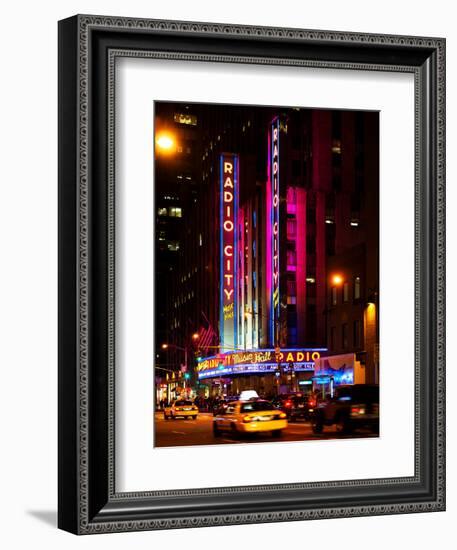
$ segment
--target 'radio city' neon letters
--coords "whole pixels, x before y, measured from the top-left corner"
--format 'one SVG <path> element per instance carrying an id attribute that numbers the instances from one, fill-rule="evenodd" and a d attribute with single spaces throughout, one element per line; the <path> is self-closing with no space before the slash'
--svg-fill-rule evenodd
<path id="1" fill-rule="evenodd" d="M 271 249 L 271 275 L 272 279 L 271 284 L 270 314 L 271 330 L 271 337 L 272 343 L 277 344 L 279 339 L 278 331 L 280 310 L 279 305 L 279 185 L 280 181 L 279 172 L 279 139 L 280 123 L 279 118 L 275 118 L 271 124 L 270 133 L 269 169 L 271 188 Z"/>
<path id="2" fill-rule="evenodd" d="M 221 253 L 220 264 L 220 278 L 221 282 L 220 295 L 220 335 L 221 347 L 225 348 L 231 346 L 235 347 L 237 339 L 237 273 L 236 269 L 237 247 L 237 241 L 236 232 L 238 212 L 238 156 L 234 154 L 222 154 L 220 162 L 220 249 Z"/>

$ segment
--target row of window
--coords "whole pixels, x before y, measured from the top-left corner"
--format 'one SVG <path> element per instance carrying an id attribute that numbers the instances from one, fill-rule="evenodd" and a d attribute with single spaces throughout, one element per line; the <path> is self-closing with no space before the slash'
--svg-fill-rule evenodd
<path id="1" fill-rule="evenodd" d="M 158 216 L 178 217 L 181 218 L 182 216 L 182 207 L 170 206 L 168 207 L 162 207 L 158 208 Z"/>
<path id="2" fill-rule="evenodd" d="M 330 332 L 330 351 L 332 351 L 340 348 L 344 350 L 349 349 L 350 345 L 349 338 L 349 324 L 344 322 L 341 326 L 340 338 L 340 342 L 338 342 L 338 334 L 337 327 L 331 327 Z M 361 347 L 362 341 L 362 324 L 360 320 L 355 320 L 352 325 L 352 348 L 357 348 Z"/>

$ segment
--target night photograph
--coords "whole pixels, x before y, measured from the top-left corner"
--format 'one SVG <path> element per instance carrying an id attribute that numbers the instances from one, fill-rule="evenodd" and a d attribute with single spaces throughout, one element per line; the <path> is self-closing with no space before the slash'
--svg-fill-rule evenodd
<path id="1" fill-rule="evenodd" d="M 154 212 L 155 226 L 155 353 L 154 376 L 155 386 L 154 441 L 155 447 L 297 441 L 346 438 L 379 437 L 379 112 L 294 107 L 155 102 L 154 136 L 155 194 Z"/>

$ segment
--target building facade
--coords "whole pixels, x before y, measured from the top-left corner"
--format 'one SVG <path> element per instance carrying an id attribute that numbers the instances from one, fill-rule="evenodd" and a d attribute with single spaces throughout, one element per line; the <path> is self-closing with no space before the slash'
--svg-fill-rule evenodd
<path id="1" fill-rule="evenodd" d="M 366 368 L 366 381 L 378 381 L 378 327 L 379 291 L 378 282 L 379 196 L 378 165 L 379 143 L 378 114 L 367 112 L 196 105 L 157 104 L 160 122 L 169 121 L 179 142 L 195 152 L 185 170 L 176 159 L 164 158 L 155 162 L 166 165 L 162 172 L 156 167 L 156 180 L 167 173 L 185 178 L 179 197 L 178 249 L 172 263 L 165 262 L 162 274 L 157 276 L 156 293 L 161 295 L 161 336 L 168 344 L 166 361 L 157 345 L 159 360 L 171 365 L 171 370 L 190 373 L 193 391 L 209 393 L 236 393 L 244 389 L 256 389 L 266 394 L 297 389 L 300 381 L 312 379 L 314 372 L 314 358 L 351 353 Z M 160 215 L 166 212 L 157 197 L 157 220 L 156 257 L 160 252 Z M 185 126 L 175 118 L 185 112 L 192 123 Z M 169 193 L 170 186 L 165 185 L 163 193 Z"/>

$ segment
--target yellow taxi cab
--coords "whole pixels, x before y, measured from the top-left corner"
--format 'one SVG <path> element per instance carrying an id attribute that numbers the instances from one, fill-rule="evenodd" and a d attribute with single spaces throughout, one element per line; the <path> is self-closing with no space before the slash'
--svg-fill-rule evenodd
<path id="1" fill-rule="evenodd" d="M 276 408 L 270 401 L 254 398 L 247 400 L 240 400 L 228 403 L 225 409 L 217 413 L 213 420 L 213 433 L 216 437 L 220 436 L 222 432 L 227 431 L 236 434 L 244 434 L 264 432 L 271 432 L 274 437 L 279 437 L 288 424 L 286 413 Z"/>
<path id="2" fill-rule="evenodd" d="M 178 399 L 172 403 L 164 408 L 164 419 L 167 420 L 170 418 L 174 419 L 178 417 L 189 418 L 196 420 L 198 415 L 199 411 L 198 407 L 190 400 L 182 399 Z"/>

